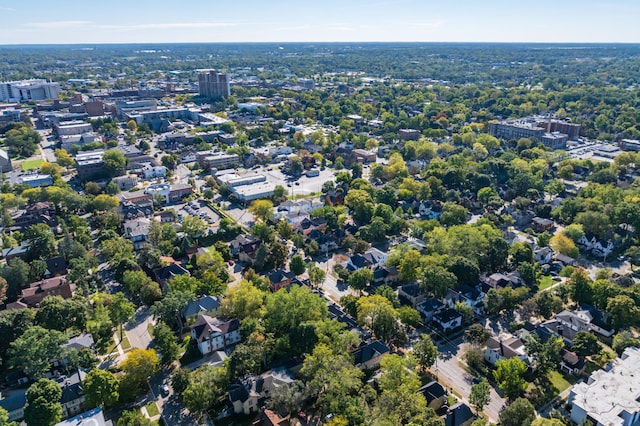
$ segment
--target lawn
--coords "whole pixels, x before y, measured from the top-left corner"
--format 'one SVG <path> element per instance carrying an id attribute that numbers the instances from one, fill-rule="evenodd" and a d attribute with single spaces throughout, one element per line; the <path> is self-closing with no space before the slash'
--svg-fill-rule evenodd
<path id="1" fill-rule="evenodd" d="M 151 401 L 145 405 L 148 415 L 151 418 L 160 414 L 159 410 L 155 401 Z"/>
<path id="2" fill-rule="evenodd" d="M 540 291 L 544 290 L 555 284 L 551 276 L 543 276 L 540 281 L 539 287 L 539 291 Z"/>
<path id="3" fill-rule="evenodd" d="M 21 163 L 21 165 L 22 171 L 26 171 L 31 170 L 38 169 L 44 161 L 41 159 L 36 159 L 32 160 L 26 160 Z"/>
<path id="4" fill-rule="evenodd" d="M 560 393 L 571 386 L 576 381 L 572 377 L 563 375 L 563 374 L 557 371 L 551 371 L 548 375 L 549 380 L 552 384 L 558 391 Z"/>

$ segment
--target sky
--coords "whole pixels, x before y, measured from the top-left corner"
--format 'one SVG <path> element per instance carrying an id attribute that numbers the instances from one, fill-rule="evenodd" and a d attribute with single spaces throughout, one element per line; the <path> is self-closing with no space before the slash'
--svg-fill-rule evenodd
<path id="1" fill-rule="evenodd" d="M 47 44 L 213 42 L 353 42 L 395 41 L 418 42 L 611 42 L 640 43 L 640 0 L 540 0 L 536 1 L 510 0 L 306 0 L 279 0 L 109 0 L 0 0 L 0 44 Z"/>

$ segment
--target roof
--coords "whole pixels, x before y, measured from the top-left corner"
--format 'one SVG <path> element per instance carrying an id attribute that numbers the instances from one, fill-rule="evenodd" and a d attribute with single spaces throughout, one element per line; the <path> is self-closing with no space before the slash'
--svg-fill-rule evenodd
<path id="1" fill-rule="evenodd" d="M 56 424 L 55 426 L 108 426 L 112 425 L 112 421 L 105 421 L 104 414 L 100 408 L 94 408 L 94 409 L 84 412 L 76 416 Z"/>
<path id="2" fill-rule="evenodd" d="M 443 324 L 448 323 L 462 316 L 459 312 L 454 309 L 450 308 L 452 309 L 447 309 L 439 312 L 434 315 L 434 319 Z"/>
<path id="3" fill-rule="evenodd" d="M 431 381 L 418 389 L 418 392 L 424 395 L 428 403 L 432 403 L 431 402 L 446 395 L 446 391 L 442 385 L 436 381 Z"/>
<path id="4" fill-rule="evenodd" d="M 197 319 L 192 328 L 195 332 L 197 340 L 201 341 L 213 333 L 219 333 L 223 335 L 239 330 L 240 322 L 236 319 L 232 319 L 228 320 L 215 318 L 202 314 Z"/>
<path id="5" fill-rule="evenodd" d="M 204 296 L 196 300 L 191 301 L 186 305 L 182 312 L 183 316 L 187 318 L 194 316 L 202 312 L 207 312 L 212 311 L 216 309 L 220 306 L 220 301 L 217 297 L 213 296 Z"/>
<path id="6" fill-rule="evenodd" d="M 26 390 L 20 390 L 0 400 L 0 407 L 4 408 L 9 413 L 24 407 L 26 404 Z"/>
<path id="7" fill-rule="evenodd" d="M 80 369 L 72 375 L 62 377 L 56 380 L 62 389 L 62 395 L 60 402 L 63 404 L 82 398 L 84 394 L 81 385 L 87 373 Z"/>
<path id="8" fill-rule="evenodd" d="M 499 355 L 505 358 L 510 358 L 523 355 L 525 354 L 525 344 L 518 337 L 512 336 L 505 338 L 491 336 L 486 343 L 487 348 L 491 349 L 499 353 Z"/>
<path id="9" fill-rule="evenodd" d="M 290 280 L 294 278 L 295 278 L 295 274 L 291 271 L 286 271 L 282 269 L 278 269 L 268 274 L 268 277 L 271 283 L 275 284 Z"/>
<path id="10" fill-rule="evenodd" d="M 390 348 L 380 340 L 376 340 L 361 347 L 352 352 L 356 365 L 366 363 L 374 359 L 379 356 L 390 352 Z"/>
<path id="11" fill-rule="evenodd" d="M 189 275 L 189 271 L 180 265 L 175 263 L 171 263 L 171 264 L 158 268 L 153 271 L 158 281 L 165 281 L 169 280 L 175 276 L 182 275 L 186 274 Z"/>
<path id="12" fill-rule="evenodd" d="M 85 348 L 92 348 L 94 344 L 94 339 L 90 333 L 84 333 L 77 336 L 70 338 L 65 345 L 68 348 L 74 348 L 78 350 Z"/>
<path id="13" fill-rule="evenodd" d="M 470 407 L 462 402 L 460 402 L 450 407 L 448 414 L 444 418 L 445 422 L 445 426 L 461 426 L 473 418 L 474 416 Z"/>
<path id="14" fill-rule="evenodd" d="M 424 312 L 433 312 L 443 307 L 444 306 L 440 301 L 435 298 L 431 297 L 426 299 L 421 303 L 417 306 L 418 310 Z"/>

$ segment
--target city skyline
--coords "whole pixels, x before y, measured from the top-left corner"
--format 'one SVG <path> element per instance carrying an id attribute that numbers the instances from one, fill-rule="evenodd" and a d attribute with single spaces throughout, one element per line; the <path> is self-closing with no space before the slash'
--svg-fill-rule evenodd
<path id="1" fill-rule="evenodd" d="M 107 3 L 91 2 L 80 7 L 70 0 L 63 0 L 52 3 L 39 0 L 22 3 L 0 0 L 0 15 L 4 17 L 0 33 L 0 44 L 170 43 L 207 42 L 541 42 L 564 43 L 640 43 L 640 31 L 635 22 L 635 17 L 640 16 L 640 3 L 630 0 L 621 0 L 607 4 L 597 0 L 553 2 L 545 0 L 532 4 L 515 4 L 506 0 L 494 0 L 483 3 L 461 0 L 454 6 L 430 1 L 408 0 L 356 0 L 344 2 L 326 0 L 321 6 L 290 1 L 266 2 L 251 0 L 240 3 L 223 3 L 186 0 L 178 5 L 162 0 L 152 3 L 115 1 Z"/>

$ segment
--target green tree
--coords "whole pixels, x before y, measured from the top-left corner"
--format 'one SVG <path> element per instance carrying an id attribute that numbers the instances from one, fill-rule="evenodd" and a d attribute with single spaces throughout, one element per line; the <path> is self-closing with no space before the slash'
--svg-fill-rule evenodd
<path id="1" fill-rule="evenodd" d="M 314 288 L 318 288 L 324 283 L 326 275 L 325 271 L 312 262 L 308 264 L 307 268 L 310 282 Z"/>
<path id="2" fill-rule="evenodd" d="M 612 347 L 616 352 L 620 356 L 627 347 L 631 347 L 638 346 L 640 342 L 629 330 L 622 330 L 615 334 L 613 340 Z"/>
<path id="3" fill-rule="evenodd" d="M 484 344 L 490 336 L 489 331 L 485 327 L 478 323 L 474 323 L 468 327 L 465 331 L 465 340 L 470 343 L 476 345 L 484 345 Z"/>
<path id="4" fill-rule="evenodd" d="M 526 398 L 517 398 L 500 413 L 500 424 L 504 426 L 530 426 L 535 417 L 535 408 Z"/>
<path id="5" fill-rule="evenodd" d="M 180 348 L 176 341 L 174 333 L 167 324 L 160 322 L 155 327 L 153 330 L 153 337 L 156 344 L 156 347 L 162 356 L 161 360 L 163 364 L 169 364 L 178 359 Z"/>
<path id="6" fill-rule="evenodd" d="M 10 344 L 9 355 L 9 362 L 10 366 L 21 369 L 32 378 L 39 379 L 51 368 L 50 361 L 54 359 L 60 359 L 62 352 L 61 346 L 67 339 L 64 334 L 56 330 L 48 330 L 39 326 L 31 326 L 23 334 Z"/>
<path id="7" fill-rule="evenodd" d="M 63 149 L 55 149 L 54 153 L 56 158 L 56 162 L 62 167 L 70 167 L 74 166 L 75 162 L 73 158 Z"/>
<path id="8" fill-rule="evenodd" d="M 124 411 L 120 417 L 117 422 L 117 426 L 151 426 L 154 424 L 151 420 L 144 416 L 140 410 L 136 408 L 136 409 Z"/>
<path id="9" fill-rule="evenodd" d="M 400 262 L 398 270 L 404 282 L 411 282 L 417 279 L 419 275 L 419 270 L 421 255 L 419 251 L 415 249 L 410 249 L 403 253 Z"/>
<path id="10" fill-rule="evenodd" d="M 92 407 L 99 406 L 103 408 L 111 406 L 117 401 L 119 396 L 118 387 L 118 381 L 110 371 L 98 369 L 93 369 L 86 376 L 82 384 L 83 391 L 85 395 L 85 400 L 87 405 Z"/>
<path id="11" fill-rule="evenodd" d="M 361 291 L 365 289 L 373 280 L 373 272 L 367 268 L 363 268 L 355 271 L 351 274 L 348 280 L 349 285 L 356 290 Z"/>
<path id="12" fill-rule="evenodd" d="M 163 299 L 155 303 L 151 308 L 152 315 L 158 320 L 168 325 L 175 330 L 181 330 L 182 326 L 181 315 L 182 311 L 188 302 L 194 299 L 193 293 L 186 291 L 176 291 L 172 289 L 167 293 Z"/>
<path id="13" fill-rule="evenodd" d="M 469 401 L 475 408 L 477 413 L 481 412 L 485 406 L 489 404 L 491 399 L 490 390 L 490 386 L 486 379 L 482 379 L 479 383 L 474 384 L 471 388 L 471 392 L 469 397 Z"/>
<path id="14" fill-rule="evenodd" d="M 103 155 L 104 168 L 107 173 L 110 177 L 117 176 L 123 173 L 128 161 L 123 152 L 119 150 L 107 150 Z"/>
<path id="15" fill-rule="evenodd" d="M 38 259 L 40 258 L 45 259 L 51 256 L 55 250 L 55 237 L 51 228 L 49 225 L 42 223 L 38 223 L 29 227 L 25 233 L 24 238 L 30 242 L 29 255 L 31 259 Z"/>
<path id="16" fill-rule="evenodd" d="M 123 337 L 123 324 L 131 319 L 135 312 L 135 305 L 126 299 L 123 293 L 117 293 L 111 296 L 111 302 L 108 307 L 110 319 L 111 319 L 112 323 L 120 325 L 120 341 Z"/>
<path id="17" fill-rule="evenodd" d="M 360 325 L 370 330 L 375 334 L 376 338 L 389 342 L 395 342 L 398 340 L 403 340 L 398 325 L 398 314 L 389 300 L 382 296 L 378 295 L 373 295 L 359 298 L 357 302 L 357 320 Z"/>
<path id="18" fill-rule="evenodd" d="M 572 342 L 572 350 L 579 355 L 584 356 L 588 356 L 593 355 L 599 352 L 601 348 L 601 346 L 596 336 L 590 332 L 584 331 L 579 331 L 576 335 Z"/>
<path id="19" fill-rule="evenodd" d="M 184 232 L 190 239 L 195 240 L 203 236 L 206 229 L 206 224 L 200 217 L 194 216 L 186 216 L 182 221 L 180 228 L 180 232 Z"/>
<path id="20" fill-rule="evenodd" d="M 27 403 L 24 409 L 24 419 L 28 426 L 50 426 L 54 425 L 60 421 L 62 416 L 62 407 L 59 401 L 62 396 L 62 390 L 56 382 L 48 379 L 39 379 L 28 388 L 26 395 L 26 399 Z"/>
<path id="21" fill-rule="evenodd" d="M 293 272 L 297 275 L 301 275 L 305 270 L 306 269 L 304 261 L 301 255 L 294 255 L 291 260 L 289 265 L 292 272 Z"/>
<path id="22" fill-rule="evenodd" d="M 457 284 L 457 277 L 452 273 L 445 269 L 444 267 L 436 265 L 423 267 L 423 278 L 420 284 L 421 286 L 426 292 L 431 293 L 436 297 L 440 298 L 445 296 L 449 289 L 455 288 Z"/>
<path id="23" fill-rule="evenodd" d="M 264 222 L 268 222 L 269 220 L 273 219 L 274 213 L 274 206 L 272 202 L 268 200 L 256 200 L 251 203 L 248 210 L 257 218 Z"/>
<path id="24" fill-rule="evenodd" d="M 640 309 L 636 306 L 634 301 L 629 296 L 623 295 L 618 295 L 608 300 L 606 311 L 610 316 L 614 328 L 618 329 L 627 328 L 636 325 L 640 318 Z"/>
<path id="25" fill-rule="evenodd" d="M 428 334 L 421 334 L 420 339 L 413 347 L 413 353 L 417 360 L 417 364 L 423 372 L 430 368 L 436 361 L 439 355 L 439 352 L 437 347 L 433 342 L 431 338 Z"/>
<path id="26" fill-rule="evenodd" d="M 509 399 L 513 400 L 526 390 L 527 383 L 523 376 L 527 369 L 526 365 L 519 357 L 513 357 L 508 359 L 500 360 L 496 363 L 496 369 L 493 374 L 498 386 L 505 394 Z"/>
<path id="27" fill-rule="evenodd" d="M 64 331 L 72 327 L 80 331 L 84 330 L 86 326 L 87 316 L 87 308 L 86 303 L 83 299 L 76 297 L 66 300 L 59 296 L 47 296 L 41 303 L 36 315 L 36 323 L 46 328 L 60 331 Z"/>
<path id="28" fill-rule="evenodd" d="M 194 414 L 197 418 L 201 418 L 207 411 L 219 405 L 222 398 L 225 394 L 228 383 L 226 379 L 226 372 L 224 368 L 214 368 L 208 365 L 204 365 L 196 370 L 191 374 L 190 383 L 182 394 L 183 401 L 190 412 Z"/>
<path id="29" fill-rule="evenodd" d="M 121 368 L 134 383 L 141 387 L 145 384 L 147 380 L 159 370 L 159 361 L 156 352 L 152 349 L 144 349 L 136 348 L 130 351 L 125 361 L 121 364 Z"/>

